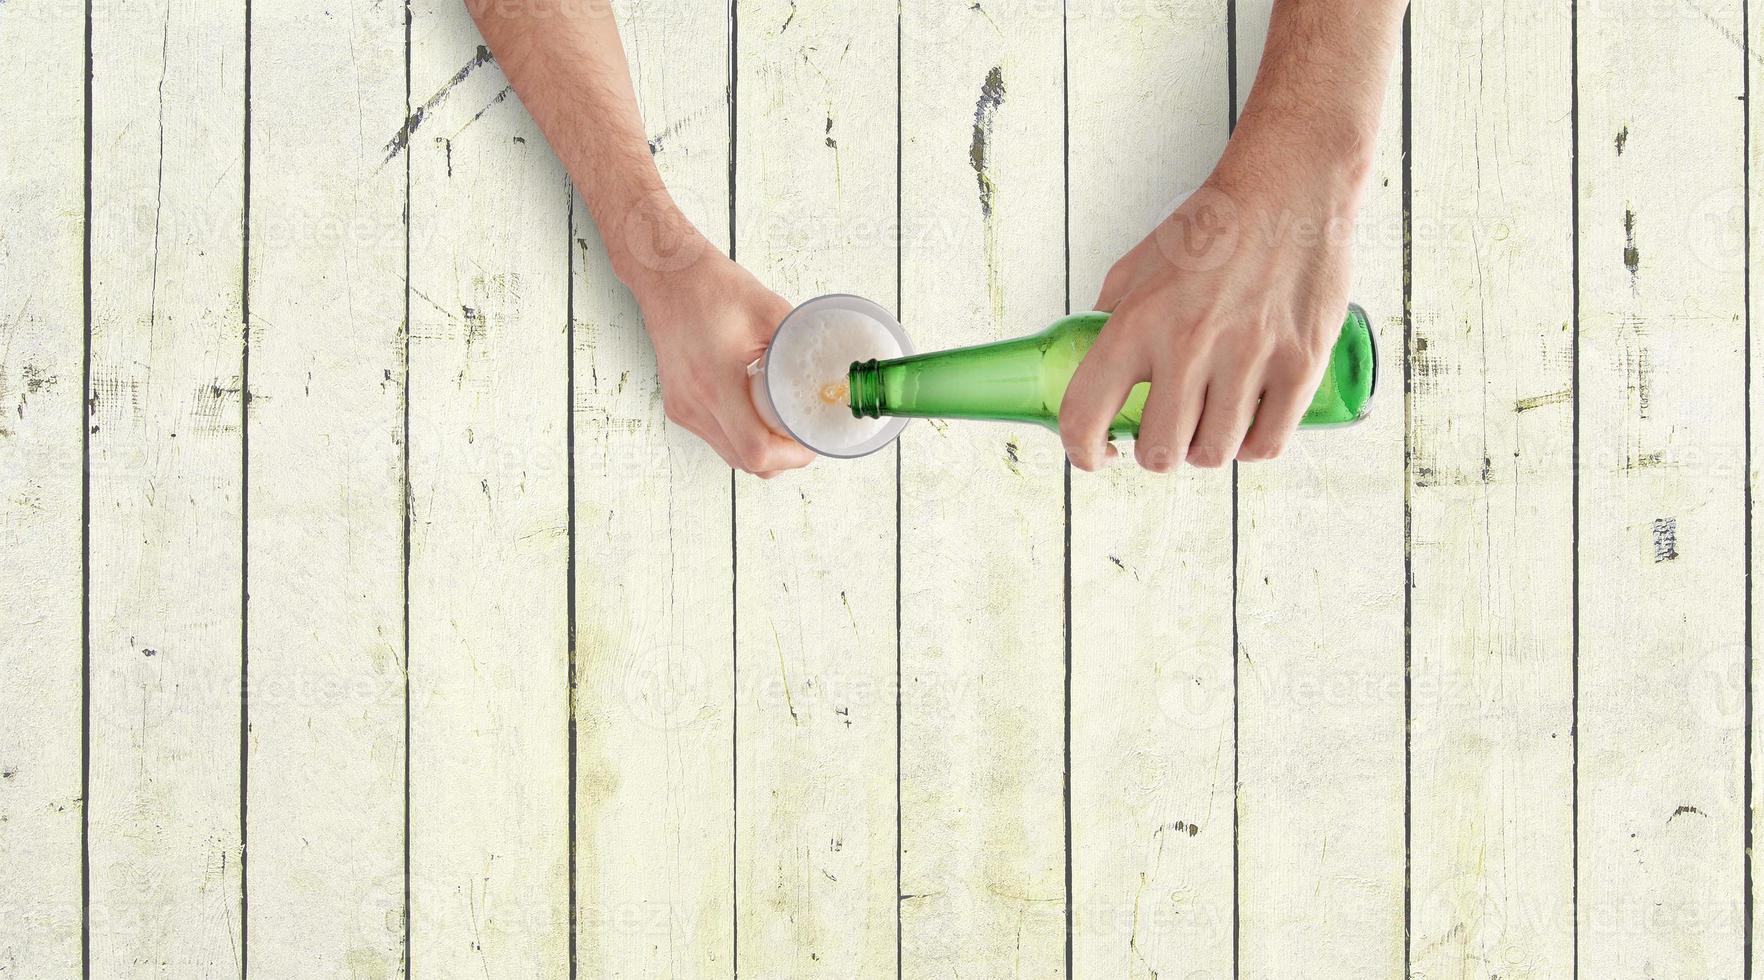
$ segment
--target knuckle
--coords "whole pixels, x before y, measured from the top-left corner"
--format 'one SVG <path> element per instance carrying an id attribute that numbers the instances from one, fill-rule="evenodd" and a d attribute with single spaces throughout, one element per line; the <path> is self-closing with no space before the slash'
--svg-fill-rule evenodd
<path id="1" fill-rule="evenodd" d="M 1172 472 L 1177 466 L 1176 454 L 1173 448 L 1162 444 L 1151 445 L 1142 442 L 1136 446 L 1135 453 L 1136 459 L 1142 469 L 1161 474 Z"/>
<path id="2" fill-rule="evenodd" d="M 1300 331 L 1302 337 L 1301 352 L 1310 365 L 1321 364 L 1331 356 L 1338 337 L 1339 324 L 1332 324 L 1321 318 L 1307 328 Z"/>
<path id="3" fill-rule="evenodd" d="M 1296 384 L 1307 378 L 1324 363 L 1324 355 L 1305 347 L 1281 349 L 1271 360 L 1270 367 L 1271 374 L 1279 381 Z"/>
<path id="4" fill-rule="evenodd" d="M 1245 462 L 1257 462 L 1273 460 L 1282 454 L 1285 448 L 1285 439 L 1268 439 L 1258 441 L 1246 442 L 1239 452 L 1238 459 Z"/>
<path id="5" fill-rule="evenodd" d="M 1135 328 L 1132 323 L 1127 323 L 1118 331 L 1112 334 L 1105 330 L 1080 360 L 1079 370 L 1084 372 L 1086 381 L 1093 384 L 1108 374 L 1119 371 L 1127 367 L 1132 357 L 1135 346 L 1133 335 Z"/>
<path id="6" fill-rule="evenodd" d="M 1215 444 L 1197 444 L 1189 449 L 1188 461 L 1199 468 L 1210 469 L 1215 469 L 1223 466 L 1226 461 L 1226 453 Z"/>
<path id="7" fill-rule="evenodd" d="M 742 470 L 748 473 L 757 475 L 776 468 L 771 465 L 767 452 L 744 448 L 738 451 L 739 465 Z"/>
<path id="8" fill-rule="evenodd" d="M 1237 323 L 1231 330 L 1234 338 L 1246 351 L 1257 354 L 1268 354 L 1276 348 L 1278 337 L 1270 321 L 1260 318 L 1251 318 Z"/>
<path id="9" fill-rule="evenodd" d="M 1194 361 L 1199 361 L 1211 355 L 1222 339 L 1224 331 L 1217 321 L 1210 318 L 1205 318 L 1182 323 L 1170 332 L 1172 343 L 1182 351 L 1184 357 Z"/>
<path id="10" fill-rule="evenodd" d="M 783 470 L 789 467 L 780 450 L 763 435 L 756 433 L 749 433 L 741 438 L 736 447 L 742 463 L 742 468 L 751 473 L 758 474 Z"/>

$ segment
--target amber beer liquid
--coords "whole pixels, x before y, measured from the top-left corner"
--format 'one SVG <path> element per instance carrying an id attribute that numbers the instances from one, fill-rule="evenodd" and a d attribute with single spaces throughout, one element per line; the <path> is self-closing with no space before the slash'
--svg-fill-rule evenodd
<path id="1" fill-rule="evenodd" d="M 1037 334 L 997 343 L 890 359 L 852 363 L 847 380 L 850 411 L 857 418 L 899 416 L 1033 422 L 1057 431 L 1060 404 L 1070 380 L 1109 317 L 1108 313 L 1088 312 L 1065 317 Z M 1303 429 L 1351 424 L 1367 416 L 1376 381 L 1376 350 L 1366 311 L 1354 304 L 1349 309 L 1322 380 L 1300 424 Z M 1150 385 L 1143 382 L 1134 386 L 1109 431 L 1111 439 L 1136 438 Z"/>

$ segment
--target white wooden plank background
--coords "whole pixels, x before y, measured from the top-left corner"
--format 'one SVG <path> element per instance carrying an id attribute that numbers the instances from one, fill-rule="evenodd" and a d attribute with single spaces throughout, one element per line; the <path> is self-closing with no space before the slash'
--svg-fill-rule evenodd
<path id="1" fill-rule="evenodd" d="M 909 427 L 901 444 L 901 949 L 903 974 L 914 976 L 1060 976 L 1064 970 L 1064 457 L 1057 440 L 1029 426 L 927 425 Z M 1062 19 L 1057 5 L 1018 0 L 985 5 L 921 4 L 901 9 L 902 314 L 922 350 L 984 343 L 1064 305 L 1063 168 L 1056 165 L 1062 151 Z"/>
<path id="2" fill-rule="evenodd" d="M 1764 118 L 1750 97 L 1755 83 L 1764 78 L 1754 52 L 1764 51 L 1764 18 L 1746 18 L 1744 42 L 1747 55 L 1742 82 L 1747 99 L 1745 179 L 1737 200 L 1731 187 L 1725 204 L 1730 213 L 1737 204 L 1742 224 L 1742 241 L 1728 240 L 1724 253 L 1716 253 L 1722 266 L 1744 270 L 1756 269 L 1760 253 L 1758 237 L 1752 234 L 1751 214 L 1764 214 L 1764 190 L 1752 176 L 1764 162 L 1764 142 L 1752 136 L 1764 122 Z M 1757 598 L 1747 593 L 1747 614 L 1745 687 L 1737 692 L 1730 688 L 1722 691 L 1724 710 L 1730 712 L 1736 700 L 1742 705 L 1746 739 L 1747 769 L 1747 839 L 1749 852 L 1756 835 L 1755 817 L 1762 792 L 1759 778 L 1761 761 L 1753 749 L 1753 711 L 1760 679 L 1752 657 L 1758 632 Z M 1764 390 L 1753 355 L 1757 318 L 1764 309 L 1750 274 L 1746 270 L 1746 382 L 1747 386 L 1746 509 L 1751 514 L 1759 491 L 1757 433 L 1751 422 Z M 1746 907 L 1755 909 L 1758 895 L 1758 877 L 1748 861 Z M 1759 562 L 1748 524 L 1747 575 L 1755 581 Z M 1743 924 L 1747 941 L 1755 950 L 1760 928 L 1755 915 Z M 1764 966 L 1753 956 L 1747 980 L 1752 980 L 1764 973 Z"/>
<path id="3" fill-rule="evenodd" d="M 586 976 L 728 975 L 733 965 L 733 695 L 731 482 L 729 470 L 712 451 L 664 419 L 655 367 L 635 303 L 614 277 L 586 207 L 577 201 L 571 231 L 575 238 L 573 290 L 575 463 L 578 975 Z M 729 236 L 728 10 L 716 3 L 676 4 L 631 0 L 616 8 L 657 165 L 689 217 L 720 247 Z"/>
<path id="4" fill-rule="evenodd" d="M 1743 234 L 1739 197 L 1745 159 L 1741 9 L 1725 4 L 1693 18 L 1652 10 L 1639 23 L 1608 8 L 1592 9 L 1579 23 L 1578 229 L 1580 462 L 1578 916 L 1580 969 L 1591 975 L 1736 976 L 1747 966 L 1745 885 L 1748 814 L 1742 787 L 1749 714 L 1742 698 L 1749 656 L 1745 643 L 1746 451 L 1745 268 L 1731 259 Z M 1699 146 L 1695 167 L 1673 162 L 1687 141 Z"/>
<path id="5" fill-rule="evenodd" d="M 69 976 L 80 970 L 82 906 L 82 639 L 83 384 L 84 86 L 83 19 L 78 9 L 52 0 L 35 0 L 0 6 L 0 36 L 11 54 L 0 61 L 0 91 L 34 87 L 41 97 L 11 108 L 0 142 L 0 254 L 0 924 L 0 969 L 21 976 Z"/>
<path id="6" fill-rule="evenodd" d="M 1413 624 L 1411 967 L 1419 975 L 1571 976 L 1574 950 L 1573 893 L 1573 305 L 1563 271 L 1572 268 L 1572 129 L 1571 16 L 1569 4 L 1451 2 L 1416 6 L 1413 16 L 1413 309 L 1409 455 Z"/>
<path id="7" fill-rule="evenodd" d="M 1071 653 L 1071 948 L 1075 977 L 1227 976 L 1233 967 L 1235 794 L 1232 665 L 1232 494 L 1229 470 L 1184 470 L 1157 478 L 1122 463 L 1095 475 L 1072 473 L 1070 499 Z M 1094 302 L 1108 268 L 1171 211 L 1178 195 L 1199 187 L 1224 146 L 1230 118 L 1227 4 L 1219 0 L 1187 0 L 1141 5 L 1092 0 L 1068 4 L 1070 251 L 1071 307 L 1084 310 Z"/>
<path id="8" fill-rule="evenodd" d="M 405 345 L 405 174 L 402 160 L 385 161 L 384 136 L 402 126 L 405 110 L 403 10 L 363 1 L 326 9 L 297 5 L 255 7 L 252 21 L 250 299 L 248 704 L 250 731 L 246 812 L 250 846 L 248 936 L 253 975 L 393 977 L 404 960 L 405 643 L 403 602 Z"/>
<path id="9" fill-rule="evenodd" d="M 1252 977 L 1400 975 L 1405 973 L 1404 775 L 1404 548 L 1402 524 L 1388 515 L 1403 512 L 1403 417 L 1395 397 L 1384 397 L 1347 440 L 1332 432 L 1301 433 L 1278 462 L 1238 468 L 1238 714 L 1240 975 Z M 1357 227 L 1352 295 L 1368 310 L 1387 351 L 1401 334 L 1404 299 L 1402 70 L 1394 66 L 1368 191 Z M 1244 96 L 1258 61 L 1272 3 L 1238 0 L 1239 94 Z M 1399 390 L 1385 373 L 1383 396 Z"/>
<path id="10" fill-rule="evenodd" d="M 894 972 L 897 961 L 897 608 L 896 597 L 897 459 L 892 451 L 847 464 L 818 466 L 784 481 L 736 480 L 736 946 L 739 971 L 756 976 L 868 976 Z M 893 228 L 897 213 L 896 17 L 882 5 L 853 5 L 835 0 L 767 0 L 739 4 L 736 37 L 736 256 L 770 287 L 792 297 L 849 291 L 893 306 L 897 256 Z"/>
<path id="11" fill-rule="evenodd" d="M 1416 8 L 1392 85 L 1359 241 L 1354 295 L 1372 311 L 1383 355 L 1378 413 L 1356 431 L 1305 435 L 1281 462 L 1159 479 L 1126 467 L 1068 477 L 1053 435 L 1011 426 L 913 424 L 897 450 L 763 482 L 737 476 L 661 416 L 652 354 L 587 215 L 458 3 L 0 3 L 7 124 L 0 142 L 0 976 L 412 976 L 1711 977 L 1761 976 L 1751 952 L 1751 415 L 1748 82 L 1763 42 L 1742 0 L 1694 4 L 1432 2 Z M 1091 301 L 1106 268 L 1208 172 L 1256 66 L 1271 0 L 1001 1 L 876 7 L 819 0 L 622 0 L 616 5 L 657 162 L 691 217 L 788 300 L 844 289 L 896 306 L 925 349 L 1022 334 Z"/>
<path id="12" fill-rule="evenodd" d="M 568 573 L 569 558 L 568 313 L 571 195 L 561 169 L 484 49 L 476 30 L 452 0 L 412 4 L 410 102 L 426 109 L 393 162 L 410 153 L 410 552 L 409 965 L 413 975 L 547 977 L 566 974 L 572 954 L 569 936 Z"/>
<path id="13" fill-rule="evenodd" d="M 87 792 L 86 923 L 90 972 L 108 977 L 143 970 L 182 976 L 217 975 L 236 969 L 243 955 L 242 689 L 243 513 L 245 21 L 242 7 L 167 2 L 111 7 L 91 32 L 90 347 L 87 541 L 89 549 Z"/>

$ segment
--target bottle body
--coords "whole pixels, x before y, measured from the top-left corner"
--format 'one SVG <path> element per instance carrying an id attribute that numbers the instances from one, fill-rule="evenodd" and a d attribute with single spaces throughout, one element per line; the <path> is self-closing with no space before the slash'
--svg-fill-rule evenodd
<path id="1" fill-rule="evenodd" d="M 990 344 L 852 365 L 848 379 L 851 411 L 858 417 L 902 416 L 1032 422 L 1057 430 L 1060 404 L 1071 378 L 1108 319 L 1107 313 L 1091 312 L 1067 316 L 1034 335 Z M 1376 383 L 1376 353 L 1368 319 L 1361 307 L 1351 306 L 1320 385 L 1300 424 L 1311 428 L 1350 424 L 1366 416 Z M 1110 427 L 1111 439 L 1135 439 L 1151 385 L 1136 384 Z"/>

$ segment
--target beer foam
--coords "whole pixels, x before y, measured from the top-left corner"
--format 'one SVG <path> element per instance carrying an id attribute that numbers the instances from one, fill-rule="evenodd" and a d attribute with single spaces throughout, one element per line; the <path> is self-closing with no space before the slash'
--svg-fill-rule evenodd
<path id="1" fill-rule="evenodd" d="M 773 406 L 780 420 L 799 441 L 818 452 L 836 454 L 849 452 L 881 434 L 888 424 L 888 419 L 855 418 L 850 409 L 846 386 L 849 367 L 855 361 L 895 358 L 903 353 L 899 342 L 886 325 L 857 310 L 827 308 L 809 312 L 777 336 L 766 360 L 766 375 Z"/>

